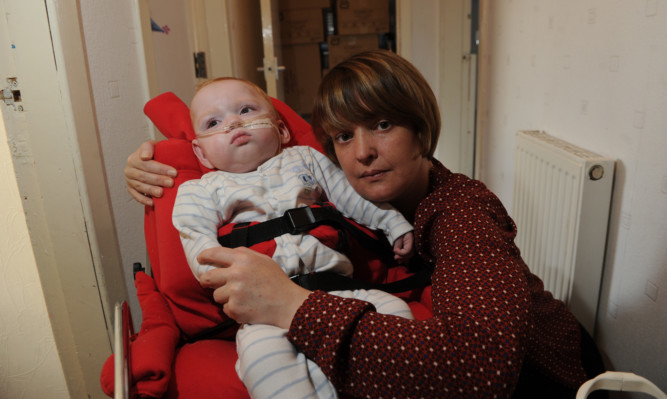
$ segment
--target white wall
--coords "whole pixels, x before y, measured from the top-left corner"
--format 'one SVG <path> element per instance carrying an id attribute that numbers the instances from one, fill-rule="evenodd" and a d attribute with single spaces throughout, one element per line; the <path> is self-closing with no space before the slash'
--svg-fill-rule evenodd
<path id="1" fill-rule="evenodd" d="M 486 52 L 479 66 L 489 72 L 479 88 L 485 107 L 481 116 L 482 134 L 481 179 L 497 194 L 509 210 L 512 202 L 514 137 L 516 130 L 539 129 L 583 147 L 618 159 L 604 279 L 597 328 L 597 340 L 614 369 L 636 372 L 649 378 L 667 391 L 667 200 L 667 0 L 622 1 L 576 0 L 482 0 L 484 17 L 482 44 Z"/>
<path id="2" fill-rule="evenodd" d="M 167 25 L 169 29 L 168 33 L 152 32 L 153 53 L 155 60 L 156 74 L 158 82 L 157 90 L 159 94 L 170 90 L 188 105 L 191 101 L 197 82 L 194 72 L 193 49 L 189 29 L 190 12 L 188 6 L 189 1 L 177 0 L 149 0 L 150 14 L 154 21 L 161 26 Z M 209 38 L 210 41 L 216 38 Z"/>
<path id="3" fill-rule="evenodd" d="M 4 124 L 0 120 L 0 193 L 0 389 L 0 398 L 70 398 L 65 381 L 47 311 L 22 205 L 13 164 L 8 145 Z"/>
<path id="4" fill-rule="evenodd" d="M 143 52 L 140 28 L 136 23 L 138 17 L 135 2 L 131 0 L 99 2 L 81 2 L 80 6 L 98 127 L 113 210 L 129 296 L 129 301 L 136 323 L 140 322 L 141 315 L 133 283 L 132 266 L 134 262 L 141 262 L 145 267 L 147 259 L 143 231 L 143 207 L 131 199 L 125 187 L 123 171 L 127 157 L 143 142 L 150 138 L 151 123 L 143 114 L 143 106 L 148 99 L 148 92 L 143 63 Z"/>

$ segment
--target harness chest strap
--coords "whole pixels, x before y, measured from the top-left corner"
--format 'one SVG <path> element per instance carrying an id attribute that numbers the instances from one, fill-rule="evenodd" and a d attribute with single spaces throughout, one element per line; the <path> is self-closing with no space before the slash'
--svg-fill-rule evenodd
<path id="1" fill-rule="evenodd" d="M 283 216 L 259 223 L 254 224 L 244 223 L 236 224 L 230 233 L 218 237 L 218 241 L 222 246 L 233 248 L 242 246 L 249 247 L 267 241 L 284 234 L 300 234 L 305 233 L 321 225 L 329 225 L 349 233 L 364 247 L 380 254 L 387 251 L 387 246 L 385 241 L 372 237 L 357 226 L 342 216 L 332 205 L 325 203 L 307 207 L 301 207 L 288 210 Z M 414 275 L 394 282 L 382 284 L 376 284 L 354 279 L 332 272 L 320 272 L 298 275 L 291 278 L 295 283 L 309 290 L 321 290 L 326 291 L 364 289 L 377 289 L 391 293 L 399 293 L 429 285 L 432 272 L 432 266 L 423 264 L 424 262 L 413 258 L 412 269 L 417 271 Z"/>
<path id="2" fill-rule="evenodd" d="M 284 234 L 301 234 L 309 231 L 321 225 L 330 225 L 346 231 L 355 237 L 364 247 L 376 251 L 386 251 L 386 244 L 364 232 L 357 226 L 343 217 L 331 204 L 316 204 L 315 206 L 290 209 L 281 217 L 255 224 L 245 223 L 236 224 L 230 233 L 217 237 L 220 244 L 226 247 L 233 248 L 242 246 L 249 247 L 267 241 Z M 430 285 L 433 266 L 413 257 L 410 268 L 418 270 L 415 274 L 397 281 L 381 284 L 372 283 L 347 277 L 334 272 L 317 272 L 292 276 L 291 281 L 309 290 L 336 291 L 343 290 L 376 289 L 391 293 L 400 293 Z M 237 326 L 235 320 L 229 319 L 224 322 L 201 332 L 189 338 L 188 342 L 211 338 L 228 329 Z"/>
<path id="3" fill-rule="evenodd" d="M 321 225 L 327 225 L 341 229 L 346 229 L 350 223 L 332 206 L 327 204 L 317 204 L 310 207 L 300 207 L 287 210 L 283 216 L 259 223 L 252 224 L 248 223 L 237 223 L 228 234 L 218 236 L 218 241 L 223 247 L 234 248 L 242 246 L 250 247 L 259 243 L 272 240 L 276 237 L 286 234 L 302 234 L 308 232 Z M 363 240 L 373 240 L 373 249 L 377 248 L 382 244 L 377 240 L 372 238 L 365 233 L 359 232 L 367 237 Z"/>

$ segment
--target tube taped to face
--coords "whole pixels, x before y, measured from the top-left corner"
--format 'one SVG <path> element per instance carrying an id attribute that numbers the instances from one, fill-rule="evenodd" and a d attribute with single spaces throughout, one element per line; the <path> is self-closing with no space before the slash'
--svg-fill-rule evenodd
<path id="1" fill-rule="evenodd" d="M 263 128 L 272 127 L 277 130 L 278 128 L 274 122 L 271 119 L 269 115 L 262 115 L 251 120 L 240 122 L 235 122 L 217 129 L 205 132 L 197 133 L 197 137 L 200 138 L 207 137 L 218 134 L 226 134 L 231 132 L 236 129 L 240 128 L 244 128 L 249 130 Z"/>

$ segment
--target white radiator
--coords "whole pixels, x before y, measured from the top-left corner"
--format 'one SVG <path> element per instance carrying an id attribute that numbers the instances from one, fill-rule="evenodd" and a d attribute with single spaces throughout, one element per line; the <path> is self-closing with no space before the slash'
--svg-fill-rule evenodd
<path id="1" fill-rule="evenodd" d="M 513 215 L 518 231 L 516 242 L 525 261 L 533 272 L 543 280 L 545 288 L 557 298 L 565 302 L 577 318 L 592 335 L 594 329 L 603 267 L 615 163 L 613 159 L 600 156 L 539 131 L 519 131 L 516 138 Z"/>

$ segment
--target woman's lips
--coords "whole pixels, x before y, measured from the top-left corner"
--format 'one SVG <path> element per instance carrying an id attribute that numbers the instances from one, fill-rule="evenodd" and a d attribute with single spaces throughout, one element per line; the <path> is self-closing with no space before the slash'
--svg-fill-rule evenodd
<path id="1" fill-rule="evenodd" d="M 373 181 L 381 179 L 387 172 L 388 171 L 382 170 L 370 170 L 372 171 L 368 171 L 361 174 L 361 178 L 368 181 Z"/>

